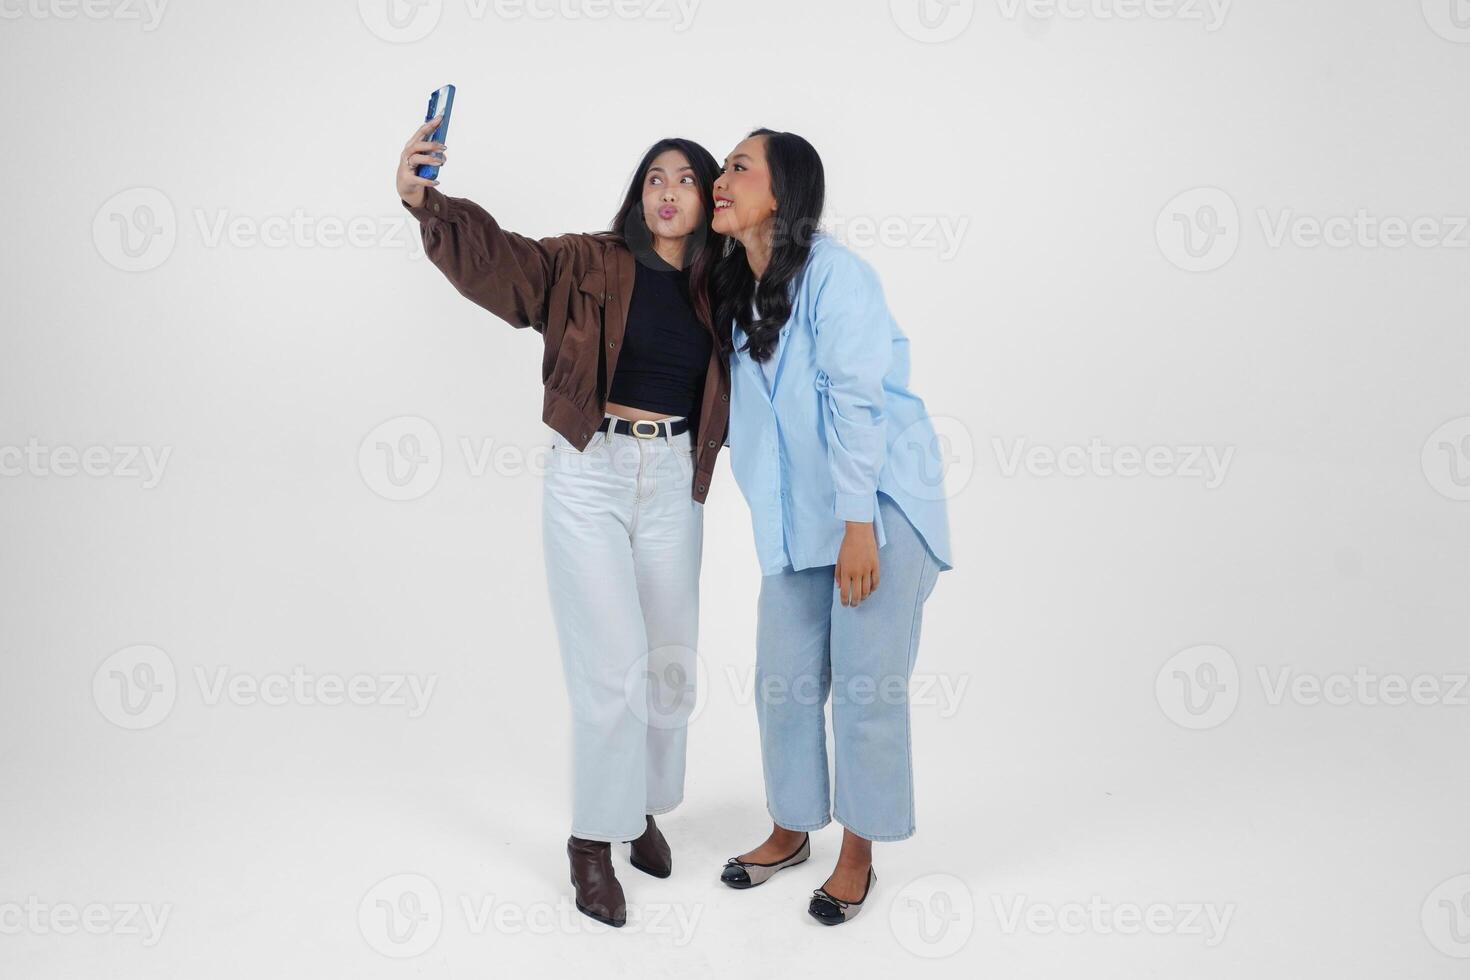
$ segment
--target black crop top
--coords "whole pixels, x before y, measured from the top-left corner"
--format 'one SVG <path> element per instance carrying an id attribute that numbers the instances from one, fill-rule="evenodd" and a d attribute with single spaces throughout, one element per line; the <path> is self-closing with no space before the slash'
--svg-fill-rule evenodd
<path id="1" fill-rule="evenodd" d="M 634 408 L 692 418 L 698 415 L 714 340 L 693 311 L 688 297 L 687 272 L 677 269 L 657 270 L 638 260 L 623 344 L 607 400 Z"/>

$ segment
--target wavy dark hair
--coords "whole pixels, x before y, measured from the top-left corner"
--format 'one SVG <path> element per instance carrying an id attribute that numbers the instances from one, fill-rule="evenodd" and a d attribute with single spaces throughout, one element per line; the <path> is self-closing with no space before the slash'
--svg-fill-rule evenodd
<path id="1" fill-rule="evenodd" d="M 608 233 L 621 241 L 637 255 L 652 250 L 652 238 L 643 213 L 642 200 L 643 185 L 649 168 L 657 157 L 668 150 L 678 151 L 685 157 L 694 172 L 699 191 L 703 223 L 685 239 L 684 267 L 687 272 L 688 299 L 696 315 L 706 324 L 713 326 L 710 286 L 711 274 L 724 249 L 725 237 L 712 232 L 709 227 L 713 214 L 713 186 L 720 173 L 719 164 L 704 147 L 693 141 L 680 138 L 665 138 L 656 142 L 647 150 L 634 173 L 623 201 L 613 220 Z"/>
<path id="2" fill-rule="evenodd" d="M 765 154 L 777 208 L 774 218 L 772 253 L 765 273 L 757 286 L 742 243 L 729 237 L 713 275 L 717 331 L 728 351 L 733 343 L 732 321 L 748 335 L 744 349 L 759 363 L 771 357 L 780 329 L 790 317 L 792 305 L 790 286 L 806 265 L 823 210 L 825 195 L 824 166 L 815 148 L 800 135 L 760 128 L 747 135 L 764 137 Z"/>

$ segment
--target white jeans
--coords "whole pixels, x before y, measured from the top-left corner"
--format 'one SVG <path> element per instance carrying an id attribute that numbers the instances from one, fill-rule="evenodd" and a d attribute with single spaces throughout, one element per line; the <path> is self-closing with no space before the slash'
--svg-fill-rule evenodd
<path id="1" fill-rule="evenodd" d="M 642 835 L 646 815 L 672 810 L 683 798 L 687 722 L 694 703 L 703 506 L 691 496 L 693 469 L 691 434 L 652 438 L 597 432 L 581 454 L 562 435 L 553 433 L 543 493 L 543 536 L 549 592 L 561 650 L 573 726 L 573 836 L 591 840 L 627 841 Z"/>

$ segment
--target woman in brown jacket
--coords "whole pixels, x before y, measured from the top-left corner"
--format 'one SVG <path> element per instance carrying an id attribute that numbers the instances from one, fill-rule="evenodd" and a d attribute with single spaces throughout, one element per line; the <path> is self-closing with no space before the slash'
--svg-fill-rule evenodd
<path id="1" fill-rule="evenodd" d="M 693 706 L 703 505 L 726 430 L 729 407 L 728 343 L 712 326 L 707 281 L 725 240 L 709 231 L 718 164 L 704 148 L 686 139 L 660 139 L 640 162 L 610 231 L 534 239 L 503 230 L 491 215 L 468 199 L 444 196 L 434 180 L 416 175 L 418 164 L 446 162 L 445 145 L 427 140 L 438 120 L 419 127 L 398 157 L 397 189 L 404 207 L 418 220 L 426 253 L 460 293 L 506 322 L 542 333 L 543 420 L 554 430 L 545 479 L 542 522 L 548 583 L 571 707 L 573 726 L 573 819 L 568 851 L 578 910 L 613 926 L 625 924 L 625 900 L 610 859 L 610 842 L 630 842 L 633 867 L 660 878 L 671 874 L 671 850 L 652 818 L 682 802 L 687 719 Z"/>

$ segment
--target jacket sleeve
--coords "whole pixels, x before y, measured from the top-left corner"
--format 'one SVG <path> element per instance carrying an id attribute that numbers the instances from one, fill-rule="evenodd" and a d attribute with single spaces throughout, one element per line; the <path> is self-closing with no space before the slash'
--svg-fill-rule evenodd
<path id="1" fill-rule="evenodd" d="M 814 321 L 816 385 L 823 398 L 822 421 L 835 494 L 834 516 L 843 521 L 872 522 L 876 516 L 878 480 L 887 454 L 883 383 L 892 359 L 891 321 L 876 272 L 863 259 L 844 250 L 834 254 L 817 273 Z"/>
<path id="2" fill-rule="evenodd" d="M 536 240 L 502 229 L 491 215 L 471 200 L 446 196 L 435 187 L 426 187 L 424 204 L 416 208 L 401 200 L 402 205 L 419 223 L 425 253 L 462 295 L 514 326 L 544 332 L 550 286 L 555 280 L 557 262 L 561 261 L 566 236 Z"/>

